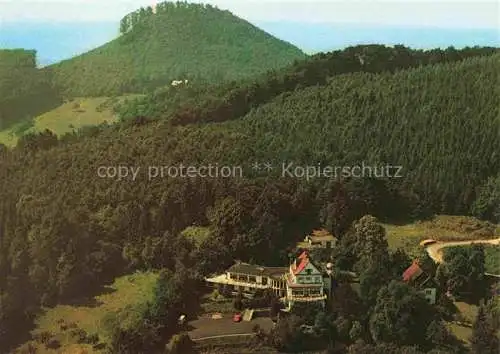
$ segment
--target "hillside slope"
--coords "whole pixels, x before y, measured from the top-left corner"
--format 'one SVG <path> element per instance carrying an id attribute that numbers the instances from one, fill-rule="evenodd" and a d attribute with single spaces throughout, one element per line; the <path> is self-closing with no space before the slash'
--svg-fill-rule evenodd
<path id="1" fill-rule="evenodd" d="M 136 269 L 149 264 L 171 265 L 171 250 L 192 252 L 176 237 L 185 227 L 215 225 L 218 235 L 205 240 L 195 251 L 196 266 L 200 274 L 207 274 L 231 264 L 235 258 L 273 265 L 286 263 L 286 248 L 300 239 L 307 230 L 320 225 L 341 230 L 366 213 L 384 217 L 421 216 L 430 213 L 468 213 L 480 186 L 500 170 L 497 147 L 497 133 L 499 128 L 496 79 L 500 70 L 500 60 L 498 54 L 449 63 L 376 73 L 360 72 L 324 77 L 320 64 L 333 58 L 325 54 L 299 74 L 286 76 L 282 81 L 271 75 L 269 81 L 249 86 L 253 93 L 274 92 L 246 107 L 234 95 L 217 114 L 227 112 L 222 122 L 208 124 L 196 119 L 191 124 L 175 125 L 168 119 L 150 122 L 143 116 L 119 125 L 97 127 L 81 138 L 76 135 L 59 140 L 49 133 L 23 138 L 14 150 L 0 152 L 0 294 L 5 307 L 0 307 L 0 329 L 7 328 L 12 332 L 0 331 L 0 342 L 8 340 L 17 329 L 9 319 L 22 318 L 25 309 L 60 302 L 93 288 L 126 270 Z M 390 165 L 403 167 L 401 178 L 347 178 L 337 183 L 331 178 L 281 177 L 281 162 L 304 166 L 352 166 L 364 162 L 368 166 Z M 148 175 L 150 167 L 178 166 L 242 166 L 244 174 L 233 178 L 213 177 L 174 178 Z M 218 121 L 208 102 L 204 102 L 207 110 L 200 109 L 198 117 L 208 117 L 205 122 Z M 273 163 L 273 171 L 255 171 L 254 162 Z M 110 172 L 119 167 L 129 173 L 120 177 L 102 175 L 103 168 Z M 391 66 L 380 58 L 374 65 L 381 67 Z M 291 78 L 303 80 L 307 85 L 297 85 Z M 292 90 L 274 91 L 280 84 Z M 321 84 L 309 85 L 321 78 Z"/>
<path id="2" fill-rule="evenodd" d="M 266 105 L 259 107 L 231 125 L 235 131 L 246 131 L 247 143 L 237 145 L 242 147 L 240 158 L 249 152 L 244 148 L 251 146 L 256 158 L 261 161 L 293 161 L 300 165 L 351 165 L 355 163 L 401 166 L 404 177 L 391 180 L 393 184 L 406 184 L 406 189 L 419 196 L 422 202 L 433 209 L 455 213 L 467 212 L 475 193 L 475 188 L 500 171 L 500 162 L 498 150 L 498 133 L 500 129 L 499 110 L 494 92 L 498 92 L 497 79 L 500 72 L 500 55 L 484 58 L 471 58 L 452 64 L 441 64 L 390 74 L 353 74 L 334 77 L 326 87 L 313 87 L 278 97 Z"/>
<path id="3" fill-rule="evenodd" d="M 112 97 L 76 98 L 65 102 L 59 106 L 43 113 L 30 120 L 25 120 L 12 126 L 8 129 L 0 131 L 0 144 L 4 144 L 8 147 L 14 147 L 22 136 L 28 134 L 42 132 L 47 129 L 56 135 L 60 137 L 67 133 L 76 132 L 80 129 L 99 125 L 100 124 L 111 124 L 117 122 L 118 116 L 114 113 L 113 108 L 115 105 L 119 105 L 124 101 L 136 98 L 138 96 L 134 96 Z"/>
<path id="4" fill-rule="evenodd" d="M 166 119 L 176 125 L 182 125 L 195 123 L 218 122 L 241 118 L 253 108 L 261 105 L 284 93 L 291 93 L 298 89 L 319 85 L 326 86 L 329 77 L 358 72 L 376 73 L 391 72 L 428 65 L 457 62 L 467 58 L 490 55 L 500 52 L 497 48 L 487 47 L 469 47 L 458 50 L 453 48 L 425 50 L 417 50 L 398 45 L 391 47 L 375 44 L 350 47 L 328 53 L 322 53 L 297 62 L 280 70 L 276 70 L 244 80 L 226 83 L 223 85 L 194 82 L 187 87 L 162 87 L 140 99 L 132 101 L 120 109 L 120 116 L 125 119 L 143 115 L 153 118 Z"/>
<path id="5" fill-rule="evenodd" d="M 0 50 L 0 131 L 22 121 L 31 118 L 36 115 L 53 108 L 60 104 L 62 101 L 57 90 L 52 87 L 50 77 L 36 68 L 36 52 L 31 50 L 17 49 L 13 50 Z"/>
<path id="6" fill-rule="evenodd" d="M 151 8 L 142 8 L 135 12 L 126 16 L 122 21 L 122 34 L 114 40 L 87 53 L 51 66 L 46 69 L 54 74 L 55 83 L 62 88 L 67 95 L 80 96 L 99 96 L 123 93 L 139 93 L 147 89 L 167 84 L 174 80 L 181 79 L 201 80 L 217 82 L 227 79 L 235 79 L 254 75 L 275 68 L 283 67 L 297 59 L 301 59 L 306 56 L 296 47 L 277 39 L 227 11 L 222 11 L 209 5 L 178 3 L 163 3 L 158 6 L 155 14 Z"/>

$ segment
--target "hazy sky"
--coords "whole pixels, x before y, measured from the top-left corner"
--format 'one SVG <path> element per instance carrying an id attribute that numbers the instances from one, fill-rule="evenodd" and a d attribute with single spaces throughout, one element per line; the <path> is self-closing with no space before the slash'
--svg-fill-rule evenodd
<path id="1" fill-rule="evenodd" d="M 465 1 L 435 0 L 395 0 L 391 1 L 371 0 L 256 0 L 208 0 L 191 2 L 211 3 L 222 9 L 227 9 L 237 15 L 250 21 L 291 21 L 325 23 L 342 23 L 375 24 L 399 26 L 403 25 L 424 27 L 469 28 L 499 28 L 500 9 L 497 1 L 469 0 Z M 0 0 L 0 22 L 24 22 L 28 21 L 45 22 L 83 22 L 94 21 L 98 22 L 117 21 L 126 14 L 140 7 L 155 4 L 153 0 Z"/>

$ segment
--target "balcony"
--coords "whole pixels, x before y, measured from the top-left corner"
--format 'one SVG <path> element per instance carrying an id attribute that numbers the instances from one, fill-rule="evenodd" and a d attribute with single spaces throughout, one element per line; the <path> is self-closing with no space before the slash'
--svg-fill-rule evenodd
<path id="1" fill-rule="evenodd" d="M 301 302 L 309 302 L 322 301 L 327 299 L 327 295 L 325 294 L 292 294 L 292 296 L 288 296 L 287 299 L 288 301 Z"/>
<path id="2" fill-rule="evenodd" d="M 236 286 L 253 288 L 258 289 L 263 289 L 270 288 L 272 287 L 268 285 L 264 285 L 254 282 L 252 282 L 240 280 L 229 278 L 227 278 L 226 274 L 223 274 L 218 276 L 210 278 L 205 278 L 205 282 L 206 281 L 210 283 L 223 284 Z"/>

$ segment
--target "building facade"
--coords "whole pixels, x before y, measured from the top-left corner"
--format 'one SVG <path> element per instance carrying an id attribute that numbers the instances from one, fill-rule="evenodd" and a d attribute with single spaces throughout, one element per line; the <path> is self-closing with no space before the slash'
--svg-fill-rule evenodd
<path id="1" fill-rule="evenodd" d="M 312 262 L 306 250 L 290 265 L 289 271 L 286 276 L 287 280 L 286 287 L 286 297 L 285 302 L 290 309 L 295 302 L 321 302 L 323 305 L 326 298 L 325 289 L 324 272 L 321 272 L 317 266 Z"/>
<path id="2" fill-rule="evenodd" d="M 329 276 L 322 271 L 310 260 L 308 252 L 304 251 L 300 256 L 291 263 L 289 267 L 264 267 L 240 262 L 227 269 L 225 273 L 209 278 L 205 279 L 207 283 L 214 285 L 221 285 L 227 287 L 230 292 L 234 294 L 240 292 L 247 297 L 251 297 L 259 290 L 269 289 L 290 309 L 294 303 L 301 302 L 318 302 L 323 304 L 327 297 L 325 290 L 325 285 L 329 283 L 323 279 Z"/>
<path id="3" fill-rule="evenodd" d="M 432 279 L 427 274 L 421 267 L 418 260 L 415 260 L 410 267 L 406 269 L 402 276 L 404 282 L 415 287 L 425 298 L 428 302 L 428 303 L 432 305 L 436 303 L 437 289 L 434 285 Z"/>
<path id="4" fill-rule="evenodd" d="M 322 229 L 320 230 L 314 230 L 311 234 L 306 236 L 302 242 L 299 242 L 297 246 L 300 248 L 307 249 L 321 248 L 328 249 L 332 248 L 336 246 L 337 238 L 335 237 L 326 230 Z"/>

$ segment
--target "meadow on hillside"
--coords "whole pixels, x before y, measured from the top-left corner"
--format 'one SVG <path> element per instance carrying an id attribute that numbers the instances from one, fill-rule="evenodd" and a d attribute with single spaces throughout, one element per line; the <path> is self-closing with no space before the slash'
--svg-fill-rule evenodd
<path id="1" fill-rule="evenodd" d="M 149 272 L 145 273 L 136 273 L 117 278 L 111 285 L 105 287 L 103 292 L 93 298 L 81 299 L 74 305 L 58 305 L 52 308 L 43 309 L 43 313 L 36 321 L 36 327 L 32 332 L 34 340 L 26 343 L 15 352 L 22 353 L 30 347 L 35 349 L 37 353 L 79 353 L 83 350 L 87 353 L 103 353 L 106 345 L 108 343 L 109 325 L 110 316 L 121 316 L 125 322 L 134 323 L 134 312 L 138 316 L 145 305 L 153 299 L 153 289 L 159 275 L 155 273 Z M 125 328 L 127 323 L 122 323 Z"/>
<path id="2" fill-rule="evenodd" d="M 422 240 L 431 239 L 438 241 L 462 241 L 500 238 L 500 226 L 489 222 L 480 220 L 472 217 L 447 215 L 437 215 L 427 220 L 417 221 L 413 223 L 397 225 L 395 224 L 384 224 L 387 234 L 389 247 L 394 250 L 401 248 L 410 251 L 417 247 Z"/>

